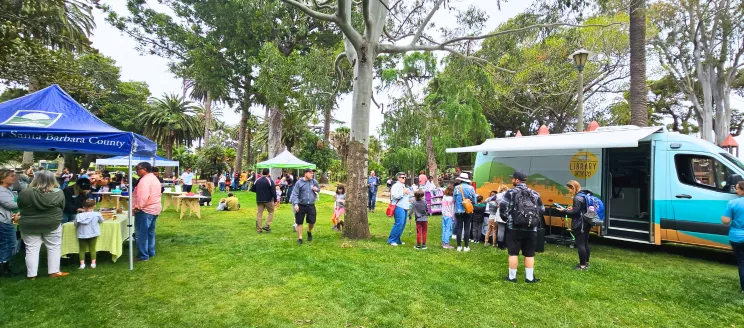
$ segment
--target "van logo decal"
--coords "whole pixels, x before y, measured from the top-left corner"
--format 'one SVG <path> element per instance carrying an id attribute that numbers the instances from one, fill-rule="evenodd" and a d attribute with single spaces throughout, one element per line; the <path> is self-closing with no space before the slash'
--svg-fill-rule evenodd
<path id="1" fill-rule="evenodd" d="M 569 165 L 569 169 L 574 177 L 578 179 L 587 179 L 593 177 L 597 173 L 598 169 L 599 162 L 597 156 L 590 152 L 577 152 L 570 160 Z"/>

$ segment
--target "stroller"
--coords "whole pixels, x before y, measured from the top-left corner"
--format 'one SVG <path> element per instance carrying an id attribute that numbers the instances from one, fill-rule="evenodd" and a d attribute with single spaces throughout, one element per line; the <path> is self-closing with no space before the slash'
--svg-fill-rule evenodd
<path id="1" fill-rule="evenodd" d="M 285 185 L 280 185 L 281 196 L 280 199 L 280 203 L 284 203 L 285 204 L 289 203 L 289 201 L 288 199 L 290 195 L 288 193 L 288 187 L 285 183 Z"/>

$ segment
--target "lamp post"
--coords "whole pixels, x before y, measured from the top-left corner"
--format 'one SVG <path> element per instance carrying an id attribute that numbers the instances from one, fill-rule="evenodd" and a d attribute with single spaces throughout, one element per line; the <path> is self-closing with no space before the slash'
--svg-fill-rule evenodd
<path id="1" fill-rule="evenodd" d="M 578 71 L 578 87 L 577 94 L 578 120 L 576 128 L 578 133 L 584 131 L 583 114 L 584 114 L 583 101 L 584 92 L 583 91 L 583 70 L 586 63 L 588 59 L 589 52 L 583 48 L 581 48 L 574 52 L 571 56 L 575 64 Z"/>

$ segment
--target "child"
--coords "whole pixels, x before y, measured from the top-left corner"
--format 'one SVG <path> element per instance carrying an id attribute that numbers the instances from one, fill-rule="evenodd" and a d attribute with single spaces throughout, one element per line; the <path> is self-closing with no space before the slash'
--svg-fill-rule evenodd
<path id="1" fill-rule="evenodd" d="M 335 203 L 334 208 L 334 212 L 332 217 L 333 229 L 337 231 L 341 231 L 343 224 L 342 217 L 345 212 L 345 188 L 343 185 L 339 185 L 334 196 Z"/>
<path id="2" fill-rule="evenodd" d="M 476 200 L 477 204 L 474 204 L 473 221 L 471 229 L 471 243 L 480 243 L 483 233 L 482 228 L 484 221 L 486 205 L 484 202 L 483 196 L 477 194 Z"/>
<path id="3" fill-rule="evenodd" d="M 275 190 L 276 192 L 276 197 L 277 201 L 275 206 L 275 210 L 278 210 L 280 206 L 282 195 L 281 187 L 278 185 L 277 185 Z"/>
<path id="4" fill-rule="evenodd" d="M 217 207 L 217 211 L 226 211 L 227 209 L 227 207 L 226 198 L 221 198 Z"/>
<path id="5" fill-rule="evenodd" d="M 442 201 L 442 247 L 445 249 L 453 249 L 449 242 L 453 233 L 454 202 L 453 196 L 454 188 L 452 184 L 447 186 L 444 192 L 444 195 Z"/>
<path id="6" fill-rule="evenodd" d="M 497 232 L 498 228 L 495 220 L 497 214 L 498 204 L 496 201 L 497 195 L 497 191 L 491 191 L 488 198 L 486 200 L 486 208 L 485 212 L 488 217 L 488 221 L 483 223 L 486 227 L 485 235 L 484 246 L 489 246 L 489 237 L 491 237 L 491 245 L 496 245 L 497 236 Z"/>
<path id="7" fill-rule="evenodd" d="M 412 209 L 408 217 L 415 216 L 416 223 L 417 237 L 417 243 L 414 249 L 427 250 L 426 242 L 428 226 L 428 210 L 426 201 L 424 199 L 424 191 L 421 189 L 415 191 L 414 195 L 416 200 L 412 203 Z"/>
<path id="8" fill-rule="evenodd" d="M 87 199 L 83 204 L 83 212 L 77 214 L 74 224 L 77 229 L 77 235 L 79 243 L 79 251 L 80 265 L 79 269 L 85 269 L 85 257 L 86 249 L 90 250 L 91 264 L 91 268 L 96 268 L 96 244 L 97 238 L 100 234 L 100 223 L 104 221 L 101 213 L 93 211 L 96 204 L 95 200 Z"/>

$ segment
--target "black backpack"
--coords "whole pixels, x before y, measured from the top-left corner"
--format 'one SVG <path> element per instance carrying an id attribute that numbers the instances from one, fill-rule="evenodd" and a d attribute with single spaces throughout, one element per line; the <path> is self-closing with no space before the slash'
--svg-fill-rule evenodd
<path id="1" fill-rule="evenodd" d="M 526 188 L 519 188 L 515 193 L 512 200 L 513 205 L 512 222 L 514 227 L 523 228 L 533 228 L 539 226 L 540 213 L 537 207 L 536 201 L 533 197 L 532 191 Z"/>

